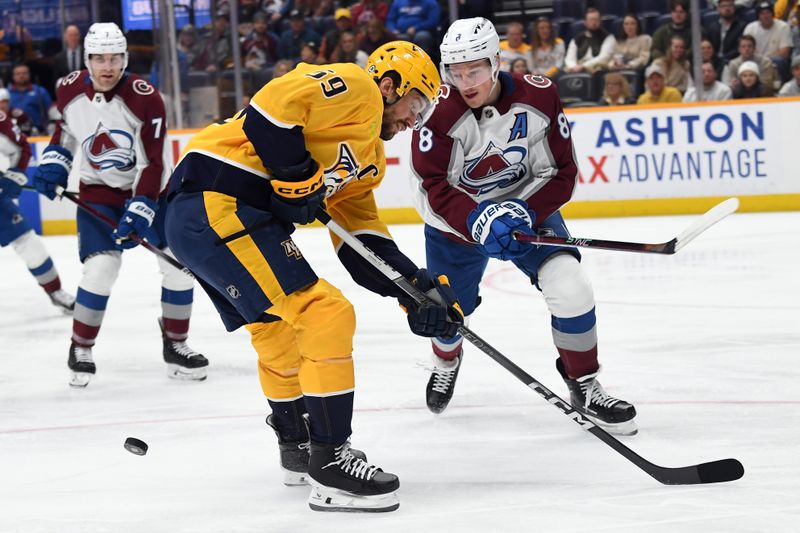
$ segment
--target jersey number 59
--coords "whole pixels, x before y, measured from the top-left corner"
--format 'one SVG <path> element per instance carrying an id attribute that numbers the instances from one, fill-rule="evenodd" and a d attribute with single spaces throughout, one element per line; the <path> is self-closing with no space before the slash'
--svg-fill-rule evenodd
<path id="1" fill-rule="evenodd" d="M 327 77 L 335 73 L 333 70 L 327 69 L 307 74 L 305 75 L 318 80 L 322 80 L 320 84 L 323 93 L 326 98 L 331 98 L 347 91 L 348 89 L 343 79 L 339 76 Z"/>

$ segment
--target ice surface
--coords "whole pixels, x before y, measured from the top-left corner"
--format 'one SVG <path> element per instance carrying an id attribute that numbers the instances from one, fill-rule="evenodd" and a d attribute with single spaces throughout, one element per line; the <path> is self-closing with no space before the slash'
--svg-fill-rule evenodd
<path id="1" fill-rule="evenodd" d="M 72 321 L 54 309 L 10 248 L 0 253 L 0 532 L 111 532 L 430 532 L 546 531 L 551 532 L 756 532 L 796 530 L 800 515 L 800 373 L 796 362 L 800 348 L 800 214 L 734 214 L 671 257 L 585 250 L 583 259 L 596 291 L 602 382 L 608 391 L 637 405 L 640 434 L 623 441 L 649 460 L 668 467 L 732 457 L 745 464 L 745 478 L 729 484 L 685 487 L 663 486 L 584 431 L 481 352 L 468 345 L 455 396 L 447 412 L 435 417 L 424 407 L 425 372 L 415 365 L 429 354 L 427 340 L 411 336 L 397 304 L 357 287 L 336 259 L 324 229 L 303 229 L 294 237 L 317 272 L 342 289 L 356 307 L 358 322 L 355 353 L 357 384 L 353 442 L 376 464 L 401 476 L 400 510 L 384 515 L 315 513 L 306 507 L 307 488 L 282 486 L 275 437 L 263 421 L 267 407 L 257 380 L 255 355 L 245 331 L 226 333 L 208 299 L 198 288 L 189 344 L 211 359 L 209 378 L 205 383 L 173 382 L 166 377 L 158 325 L 160 284 L 155 258 L 141 248 L 127 252 L 94 353 L 99 373 L 85 391 L 69 389 L 66 362 Z M 482 288 L 483 303 L 474 316 L 470 327 L 559 395 L 567 393 L 555 370 L 548 314 L 541 296 L 511 264 L 492 261 Z M 574 236 L 660 242 L 675 236 L 693 217 L 572 220 Z M 61 273 L 65 288 L 73 292 L 80 276 L 75 236 L 44 239 Z M 421 225 L 393 226 L 392 230 L 401 248 L 422 265 L 424 256 Z M 151 445 L 146 457 L 133 456 L 122 448 L 126 436 L 136 436 Z"/>

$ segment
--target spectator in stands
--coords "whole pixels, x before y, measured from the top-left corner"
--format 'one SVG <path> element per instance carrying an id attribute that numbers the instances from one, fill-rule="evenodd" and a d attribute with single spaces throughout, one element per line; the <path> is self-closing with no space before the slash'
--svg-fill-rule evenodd
<path id="1" fill-rule="evenodd" d="M 605 76 L 603 96 L 599 99 L 598 104 L 602 106 L 607 106 L 628 105 L 636 103 L 631 94 L 630 85 L 625 77 L 618 73 L 612 72 Z"/>
<path id="2" fill-rule="evenodd" d="M 213 30 L 206 38 L 202 51 L 195 62 L 197 67 L 204 69 L 208 72 L 214 72 L 230 68 L 233 66 L 229 17 L 226 13 L 221 11 L 215 17 L 213 23 Z"/>
<path id="3" fill-rule="evenodd" d="M 622 30 L 617 39 L 612 60 L 609 66 L 613 70 L 629 69 L 634 70 L 646 67 L 650 60 L 650 54 L 652 42 L 652 37 L 642 32 L 641 22 L 635 14 L 628 14 L 623 18 Z"/>
<path id="4" fill-rule="evenodd" d="M 65 28 L 63 37 L 64 47 L 62 51 L 55 55 L 54 60 L 54 75 L 57 80 L 56 86 L 61 78 L 74 71 L 83 70 L 83 53 L 81 43 L 81 34 L 79 28 L 74 25 L 70 25 Z"/>
<path id="5" fill-rule="evenodd" d="M 738 69 L 745 62 L 750 61 L 754 62 L 759 66 L 760 78 L 764 86 L 765 92 L 765 96 L 772 96 L 780 82 L 778 79 L 775 67 L 771 60 L 765 57 L 756 55 L 755 50 L 756 46 L 754 37 L 749 35 L 744 35 L 740 37 L 739 46 L 740 55 L 729 62 L 728 66 L 723 72 L 722 82 L 729 84 L 733 89 L 738 83 Z"/>
<path id="6" fill-rule="evenodd" d="M 295 62 L 299 60 L 301 51 L 305 43 L 310 42 L 319 43 L 320 39 L 319 35 L 311 29 L 307 27 L 305 18 L 301 12 L 297 10 L 292 10 L 289 14 L 289 28 L 282 33 L 279 43 L 279 57 L 285 59 L 289 59 Z"/>
<path id="7" fill-rule="evenodd" d="M 775 17 L 782 19 L 780 20 L 789 21 L 794 15 L 800 11 L 800 2 L 797 0 L 777 0 L 774 5 L 774 9 Z"/>
<path id="8" fill-rule="evenodd" d="M 528 62 L 527 58 L 518 57 L 511 62 L 510 68 L 509 72 L 513 74 L 525 75 L 531 73 L 528 67 Z"/>
<path id="9" fill-rule="evenodd" d="M 331 62 L 348 62 L 357 64 L 363 68 L 367 65 L 368 56 L 365 52 L 357 48 L 356 43 L 356 38 L 354 33 L 350 31 L 346 31 L 341 33 L 337 47 L 332 53 Z"/>
<path id="10" fill-rule="evenodd" d="M 532 60 L 530 69 L 532 74 L 554 77 L 564 66 L 565 52 L 565 46 L 564 42 L 561 38 L 556 37 L 551 20 L 547 17 L 539 17 L 535 23 L 533 34 L 531 41 L 531 52 Z"/>
<path id="11" fill-rule="evenodd" d="M 738 39 L 743 34 L 746 24 L 737 14 L 733 0 L 720 0 L 717 6 L 717 11 L 720 18 L 709 23 L 709 28 L 714 46 L 723 62 L 727 62 L 734 58 L 738 55 Z"/>
<path id="12" fill-rule="evenodd" d="M 290 7 L 292 11 L 297 11 L 305 18 L 318 19 L 333 14 L 333 0 L 290 0 L 286 3 L 286 7 Z"/>
<path id="13" fill-rule="evenodd" d="M 565 60 L 565 72 L 587 72 L 592 73 L 606 68 L 612 57 L 616 41 L 614 37 L 602 28 L 600 11 L 590 6 L 585 13 L 585 30 L 573 38 L 567 49 Z"/>
<path id="14" fill-rule="evenodd" d="M 779 91 L 779 96 L 800 96 L 800 55 L 793 57 L 791 65 L 792 69 L 793 79 L 785 83 Z"/>
<path id="15" fill-rule="evenodd" d="M 789 79 L 789 66 L 792 43 L 791 31 L 788 23 L 779 19 L 775 19 L 772 4 L 768 1 L 758 2 L 756 9 L 758 20 L 750 23 L 745 27 L 744 34 L 753 36 L 756 41 L 756 54 L 770 59 L 776 67 L 782 79 Z"/>
<path id="16" fill-rule="evenodd" d="M 702 74 L 703 92 L 701 101 L 713 101 L 730 100 L 732 97 L 732 92 L 729 86 L 717 80 L 715 66 L 710 62 L 707 61 L 702 64 Z M 697 93 L 694 86 L 690 86 L 685 93 L 683 100 L 685 102 L 697 102 Z"/>
<path id="17" fill-rule="evenodd" d="M 251 33 L 245 37 L 242 43 L 242 55 L 245 68 L 254 71 L 261 71 L 267 66 L 272 65 L 278 60 L 278 46 L 277 37 L 272 33 L 268 31 L 268 15 L 264 12 L 258 12 L 253 17 L 253 28 Z"/>
<path id="18" fill-rule="evenodd" d="M 725 68 L 725 64 L 722 58 L 717 54 L 711 39 L 705 38 L 701 42 L 701 59 L 702 63 L 709 62 L 714 66 L 715 71 L 717 74 L 717 79 L 721 79 L 723 69 Z"/>
<path id="19" fill-rule="evenodd" d="M 240 33 L 249 34 L 252 30 L 252 23 L 253 25 L 255 15 L 260 12 L 259 2 L 256 0 L 238 0 L 238 21 Z"/>
<path id="20" fill-rule="evenodd" d="M 270 21 L 277 30 L 277 25 L 284 13 L 284 10 L 286 6 L 283 0 L 263 0 L 261 4 L 261 8 L 267 15 Z"/>
<path id="21" fill-rule="evenodd" d="M 363 28 L 372 20 L 376 18 L 381 20 L 384 25 L 388 17 L 389 7 L 388 3 L 382 0 L 363 0 L 351 5 L 350 10 L 355 27 Z"/>
<path id="22" fill-rule="evenodd" d="M 310 64 L 318 64 L 319 52 L 319 46 L 314 41 L 303 43 L 300 53 L 299 62 Z"/>
<path id="23" fill-rule="evenodd" d="M 276 63 L 274 67 L 272 75 L 272 79 L 280 77 L 289 72 L 294 68 L 294 64 L 291 60 L 285 59 L 279 59 Z"/>
<path id="24" fill-rule="evenodd" d="M 384 23 L 380 19 L 376 18 L 368 22 L 364 31 L 358 36 L 359 49 L 363 51 L 368 55 L 381 46 L 396 39 L 395 35 L 385 29 Z"/>
<path id="25" fill-rule="evenodd" d="M 179 55 L 183 54 L 190 70 L 198 70 L 196 62 L 202 51 L 202 44 L 198 42 L 198 37 L 196 28 L 190 24 L 186 24 L 179 33 L 176 47 Z M 204 68 L 198 69 L 203 71 Z"/>
<path id="26" fill-rule="evenodd" d="M 651 54 L 651 59 L 656 59 L 667 54 L 668 49 L 670 46 L 672 37 L 677 35 L 683 38 L 687 49 L 691 49 L 691 25 L 689 19 L 689 0 L 670 0 L 671 14 L 671 21 L 663 25 L 656 30 L 653 35 Z M 708 32 L 703 28 L 700 33 L 704 38 L 709 36 Z"/>
<path id="27" fill-rule="evenodd" d="M 439 23 L 440 13 L 439 3 L 435 0 L 392 0 L 387 19 L 386 27 L 401 39 L 411 41 L 430 53 L 436 49 L 433 36 Z"/>
<path id="28" fill-rule="evenodd" d="M 790 23 L 792 35 L 793 49 L 792 53 L 794 58 L 800 56 L 800 9 L 792 13 L 791 24 Z M 800 6 L 800 1 L 797 5 Z"/>
<path id="29" fill-rule="evenodd" d="M 666 103 L 681 102 L 682 98 L 680 91 L 673 87 L 666 86 L 665 81 L 665 75 L 660 65 L 656 63 L 652 63 L 645 71 L 645 84 L 647 88 L 646 92 L 638 97 L 637 104 Z"/>
<path id="30" fill-rule="evenodd" d="M 516 59 L 520 58 L 525 59 L 529 64 L 532 60 L 531 53 L 531 46 L 524 41 L 524 26 L 518 22 L 511 22 L 507 25 L 506 32 L 506 39 L 500 42 L 500 69 L 503 71 L 510 71 L 512 62 Z"/>
<path id="31" fill-rule="evenodd" d="M 48 91 L 40 86 L 31 82 L 29 66 L 20 63 L 15 65 L 12 70 L 12 82 L 8 88 L 10 95 L 10 108 L 21 110 L 28 115 L 33 126 L 35 134 L 43 134 L 47 132 L 50 109 L 53 103 Z"/>
<path id="32" fill-rule="evenodd" d="M 353 30 L 353 26 L 350 9 L 344 8 L 340 8 L 335 11 L 335 27 L 326 33 L 322 39 L 319 51 L 317 62 L 321 64 L 333 62 L 332 55 L 338 44 L 340 37 L 343 32 L 349 32 Z"/>
<path id="33" fill-rule="evenodd" d="M 668 54 L 657 59 L 652 63 L 660 65 L 665 77 L 665 85 L 673 87 L 684 93 L 691 82 L 690 67 L 689 62 L 686 58 L 686 46 L 682 37 L 675 35 L 672 38 Z"/>
<path id="34" fill-rule="evenodd" d="M 733 90 L 733 99 L 752 98 L 758 98 L 766 96 L 763 84 L 760 79 L 760 70 L 758 65 L 752 61 L 746 61 L 738 68 L 738 78 L 739 82 Z"/>

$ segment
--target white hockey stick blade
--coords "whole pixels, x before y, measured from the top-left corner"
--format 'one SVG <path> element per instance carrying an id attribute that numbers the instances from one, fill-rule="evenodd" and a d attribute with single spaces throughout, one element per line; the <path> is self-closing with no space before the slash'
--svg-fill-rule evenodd
<path id="1" fill-rule="evenodd" d="M 738 198 L 729 198 L 714 207 L 705 213 L 676 237 L 674 250 L 676 252 L 712 226 L 736 211 L 739 206 L 739 202 Z"/>

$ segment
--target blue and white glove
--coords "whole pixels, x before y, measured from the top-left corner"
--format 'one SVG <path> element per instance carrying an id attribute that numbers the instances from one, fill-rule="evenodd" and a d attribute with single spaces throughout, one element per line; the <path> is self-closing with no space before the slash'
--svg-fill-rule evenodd
<path id="1" fill-rule="evenodd" d="M 532 227 L 536 217 L 535 212 L 529 210 L 526 203 L 518 199 L 508 199 L 500 203 L 490 200 L 483 201 L 468 215 L 467 224 L 472 237 L 480 251 L 487 256 L 503 260 L 508 260 L 518 258 L 530 252 L 533 248 L 530 244 L 519 242 L 513 238 L 513 233 L 517 232 L 530 235 L 536 235 Z"/>
<path id="2" fill-rule="evenodd" d="M 57 196 L 56 189 L 59 186 L 63 188 L 67 188 L 68 177 L 72 167 L 72 154 L 63 147 L 55 145 L 49 145 L 43 152 L 39 161 L 39 165 L 35 171 L 32 178 L 35 188 L 42 194 L 52 200 Z"/>
<path id="3" fill-rule="evenodd" d="M 28 181 L 26 174 L 18 168 L 10 168 L 0 175 L 0 200 L 11 199 L 18 198 L 22 191 L 22 187 L 26 185 Z"/>
<path id="4" fill-rule="evenodd" d="M 139 243 L 130 237 L 132 232 L 141 238 L 146 238 L 155 217 L 156 211 L 158 207 L 156 202 L 144 196 L 135 196 L 126 202 L 126 210 L 123 214 L 118 224 L 117 228 L 112 235 L 116 242 L 119 249 L 129 249 L 134 247 Z"/>

